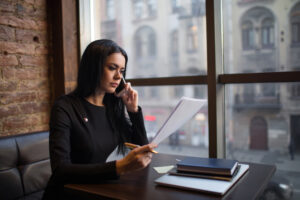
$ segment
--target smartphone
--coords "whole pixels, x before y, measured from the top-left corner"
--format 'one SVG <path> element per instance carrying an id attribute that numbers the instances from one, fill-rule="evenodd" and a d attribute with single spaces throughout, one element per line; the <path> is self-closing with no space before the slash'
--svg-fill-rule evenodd
<path id="1" fill-rule="evenodd" d="M 116 93 L 117 94 L 123 90 L 125 86 L 125 82 L 124 78 L 122 78 L 118 87 L 117 87 L 115 91 Z"/>

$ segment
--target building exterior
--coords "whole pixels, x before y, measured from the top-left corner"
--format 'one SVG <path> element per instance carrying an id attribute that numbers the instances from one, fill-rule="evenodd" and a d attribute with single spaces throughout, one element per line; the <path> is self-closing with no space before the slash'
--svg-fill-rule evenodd
<path id="1" fill-rule="evenodd" d="M 292 71 L 299 70 L 300 60 L 299 52 L 300 50 L 300 1 L 292 0 L 281 1 L 277 0 L 229 0 L 224 2 L 225 8 L 224 17 L 233 20 L 224 20 L 225 61 L 225 69 L 226 73 L 242 73 L 265 72 Z M 299 83 L 265 83 L 261 84 L 246 84 L 232 85 L 227 88 L 229 95 L 228 104 L 228 108 L 232 126 L 228 131 L 232 133 L 235 141 L 233 143 L 237 148 L 267 150 L 279 150 L 288 152 L 290 145 L 299 148 L 299 139 L 300 133 L 297 127 L 300 121 L 299 90 L 300 92 Z"/>

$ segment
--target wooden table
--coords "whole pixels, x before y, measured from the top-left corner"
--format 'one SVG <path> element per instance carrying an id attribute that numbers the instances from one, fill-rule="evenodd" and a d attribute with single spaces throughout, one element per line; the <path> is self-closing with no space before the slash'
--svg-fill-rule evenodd
<path id="1" fill-rule="evenodd" d="M 79 199 L 136 199 L 140 200 L 144 199 L 155 200 L 165 199 L 170 200 L 209 199 L 232 199 L 243 200 L 254 199 L 260 196 L 266 187 L 268 182 L 274 173 L 276 169 L 274 165 L 268 165 L 249 163 L 250 167 L 248 172 L 223 196 L 219 196 L 193 191 L 184 190 L 180 189 L 155 185 L 154 180 L 163 175 L 158 173 L 152 168 L 154 167 L 170 165 L 176 165 L 176 159 L 182 159 L 183 156 L 160 154 L 155 154 L 150 165 L 145 169 L 121 176 L 120 180 L 108 181 L 97 184 L 69 184 L 65 186 L 66 193 L 72 197 Z"/>

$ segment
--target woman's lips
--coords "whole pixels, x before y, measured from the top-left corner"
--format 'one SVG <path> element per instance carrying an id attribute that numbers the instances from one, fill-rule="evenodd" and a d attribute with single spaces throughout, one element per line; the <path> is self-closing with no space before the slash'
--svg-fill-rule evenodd
<path id="1" fill-rule="evenodd" d="M 111 86 L 115 88 L 118 87 L 119 84 L 117 83 L 111 83 Z"/>

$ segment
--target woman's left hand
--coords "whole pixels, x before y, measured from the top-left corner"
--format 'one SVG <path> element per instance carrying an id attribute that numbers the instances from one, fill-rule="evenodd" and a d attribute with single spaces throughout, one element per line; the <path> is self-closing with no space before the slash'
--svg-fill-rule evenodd
<path id="1" fill-rule="evenodd" d="M 132 88 L 130 82 L 128 82 L 124 85 L 124 89 L 119 93 L 114 95 L 116 95 L 118 97 L 122 98 L 123 101 L 127 109 L 127 111 L 132 112 L 138 112 L 138 92 Z"/>

